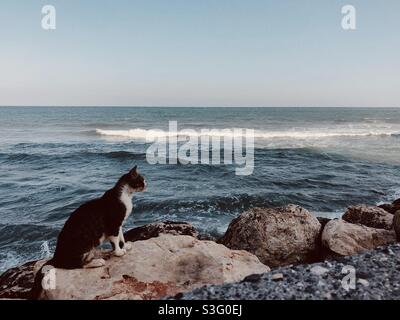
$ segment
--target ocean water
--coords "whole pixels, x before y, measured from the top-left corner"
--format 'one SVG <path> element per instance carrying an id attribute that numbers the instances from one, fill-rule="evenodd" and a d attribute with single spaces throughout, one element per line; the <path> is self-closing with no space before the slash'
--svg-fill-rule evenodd
<path id="1" fill-rule="evenodd" d="M 49 256 L 54 249 L 57 234 L 72 211 L 85 201 L 99 196 L 113 185 L 119 177 L 136 163 L 148 182 L 148 190 L 134 198 L 134 210 L 124 227 L 128 228 L 163 220 L 180 220 L 192 222 L 200 230 L 213 234 L 222 234 L 230 221 L 242 211 L 257 206 L 281 206 L 291 203 L 299 204 L 317 215 L 332 217 L 340 216 L 347 206 L 360 203 L 373 204 L 394 199 L 400 195 L 400 109 L 292 108 L 49 108 L 14 108 L 2 107 L 0 111 L 0 272 L 26 261 Z M 149 145 L 145 140 L 146 135 L 154 129 L 167 129 L 169 120 L 177 120 L 179 129 L 247 128 L 255 130 L 255 172 L 249 176 L 235 176 L 235 165 L 151 165 L 147 163 L 145 153 Z"/>

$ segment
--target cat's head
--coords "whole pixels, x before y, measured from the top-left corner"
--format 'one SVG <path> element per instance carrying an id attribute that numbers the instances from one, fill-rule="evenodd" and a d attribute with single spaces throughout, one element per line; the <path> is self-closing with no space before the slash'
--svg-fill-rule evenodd
<path id="1" fill-rule="evenodd" d="M 146 182 L 144 178 L 138 171 L 137 166 L 136 166 L 128 172 L 124 177 L 125 183 L 127 183 L 132 191 L 135 192 L 141 192 L 145 190 L 146 186 Z"/>

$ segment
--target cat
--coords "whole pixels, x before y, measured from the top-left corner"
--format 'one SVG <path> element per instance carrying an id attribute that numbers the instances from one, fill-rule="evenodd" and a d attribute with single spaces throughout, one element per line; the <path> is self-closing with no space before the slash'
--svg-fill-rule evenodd
<path id="1" fill-rule="evenodd" d="M 125 242 L 122 230 L 122 224 L 129 216 L 133 208 L 132 199 L 134 193 L 144 191 L 146 187 L 146 183 L 144 177 L 139 174 L 136 166 L 126 174 L 121 177 L 113 188 L 105 192 L 102 197 L 85 203 L 73 212 L 66 222 L 58 237 L 54 257 L 44 265 L 65 269 L 88 268 L 94 268 L 101 267 L 105 265 L 104 259 L 94 259 L 92 250 L 107 240 L 111 242 L 114 255 L 120 257 L 124 255 L 126 251 L 131 249 L 131 245 Z M 31 291 L 31 298 L 36 299 L 40 296 L 42 289 L 43 267 L 37 273 L 33 287 Z"/>

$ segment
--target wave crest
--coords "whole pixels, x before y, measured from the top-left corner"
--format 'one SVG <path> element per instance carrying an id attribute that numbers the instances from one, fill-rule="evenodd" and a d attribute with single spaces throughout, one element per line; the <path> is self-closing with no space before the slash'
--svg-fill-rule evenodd
<path id="1" fill-rule="evenodd" d="M 183 130 L 176 132 L 172 132 L 153 129 L 147 129 L 135 128 L 137 129 L 117 130 L 110 130 L 96 129 L 96 134 L 103 136 L 115 137 L 144 140 L 158 138 L 178 137 L 178 138 L 210 136 L 231 137 L 245 136 L 248 129 L 242 129 L 241 133 L 233 129 L 213 129 L 191 130 Z M 368 131 L 364 130 L 332 131 L 301 130 L 295 131 L 290 130 L 286 131 L 276 131 L 254 130 L 254 136 L 257 139 L 313 139 L 343 137 L 367 137 L 371 136 L 392 137 L 399 137 L 400 133 L 381 129 Z"/>

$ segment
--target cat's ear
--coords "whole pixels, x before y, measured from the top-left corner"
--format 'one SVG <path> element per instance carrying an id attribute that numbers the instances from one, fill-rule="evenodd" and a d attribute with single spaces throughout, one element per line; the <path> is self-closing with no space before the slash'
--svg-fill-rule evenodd
<path id="1" fill-rule="evenodd" d="M 137 166 L 136 164 L 134 168 L 130 170 L 130 174 L 132 177 L 136 177 L 138 174 Z"/>

